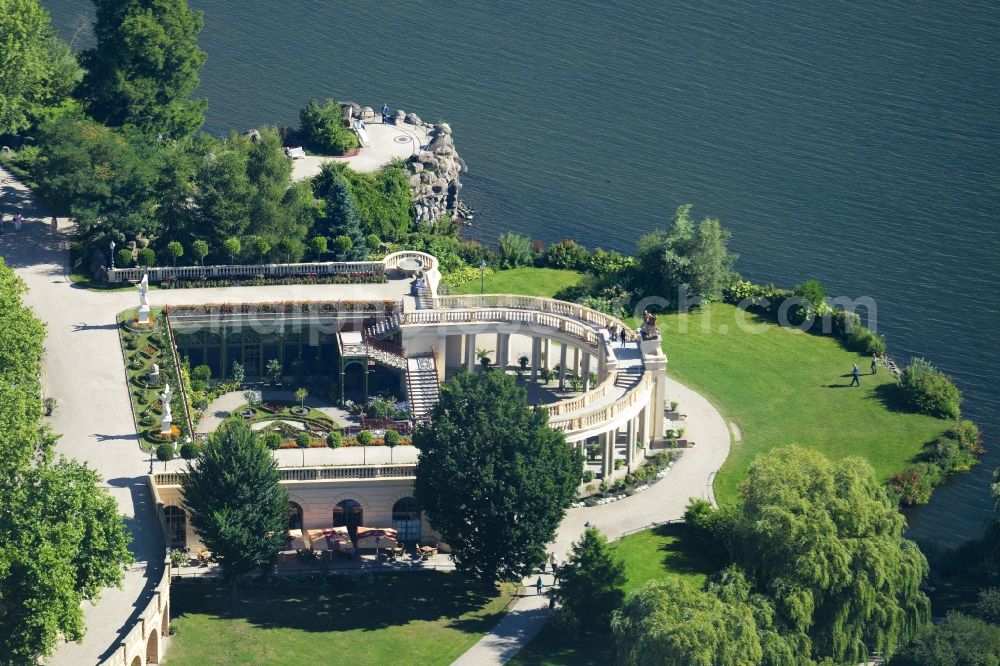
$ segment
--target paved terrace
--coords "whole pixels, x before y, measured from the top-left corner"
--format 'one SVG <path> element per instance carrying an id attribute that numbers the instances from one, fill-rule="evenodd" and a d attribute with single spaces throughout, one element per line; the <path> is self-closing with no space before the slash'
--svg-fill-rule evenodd
<path id="1" fill-rule="evenodd" d="M 361 148 L 358 154 L 350 157 L 308 156 L 294 160 L 292 177 L 295 182 L 313 177 L 319 174 L 323 164 L 330 162 L 345 164 L 355 171 L 362 172 L 374 172 L 396 159 L 405 159 L 420 152 L 421 147 L 427 145 L 429 138 L 428 129 L 407 124 L 396 125 L 390 124 L 382 125 L 380 116 L 365 121 L 369 143 L 368 147 Z"/>

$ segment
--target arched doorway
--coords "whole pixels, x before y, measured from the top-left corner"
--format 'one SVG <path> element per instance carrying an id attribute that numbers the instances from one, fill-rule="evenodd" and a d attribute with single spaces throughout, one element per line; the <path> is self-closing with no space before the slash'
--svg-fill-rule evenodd
<path id="1" fill-rule="evenodd" d="M 392 510 L 392 526 L 397 532 L 397 538 L 400 542 L 413 543 L 419 542 L 421 535 L 421 511 L 418 501 L 412 497 L 405 497 L 395 503 Z"/>
<path id="2" fill-rule="evenodd" d="M 142 666 L 142 662 L 141 657 L 137 655 L 138 656 L 135 656 L 130 666 Z"/>
<path id="3" fill-rule="evenodd" d="M 182 508 L 175 506 L 165 506 L 164 512 L 170 543 L 170 548 L 182 550 L 186 547 L 186 514 Z"/>
<path id="4" fill-rule="evenodd" d="M 357 528 L 362 525 L 363 519 L 363 511 L 361 505 L 356 500 L 350 499 L 346 499 L 337 503 L 333 512 L 333 527 L 346 526 L 350 537 L 352 541 L 356 539 L 357 532 Z"/>
<path id="5" fill-rule="evenodd" d="M 287 512 L 288 518 L 288 529 L 302 529 L 303 525 L 303 509 L 297 502 L 289 501 Z"/>
<path id="6" fill-rule="evenodd" d="M 156 629 L 154 628 L 149 635 L 147 640 L 146 655 L 146 664 L 158 663 L 159 659 L 159 644 L 158 637 L 159 635 Z"/>

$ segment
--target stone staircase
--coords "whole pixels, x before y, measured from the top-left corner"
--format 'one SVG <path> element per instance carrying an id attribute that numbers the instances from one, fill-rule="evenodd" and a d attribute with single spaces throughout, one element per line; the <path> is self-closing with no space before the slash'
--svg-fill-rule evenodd
<path id="1" fill-rule="evenodd" d="M 624 389 L 626 392 L 637 386 L 642 379 L 643 373 L 643 368 L 640 364 L 639 366 L 630 367 L 619 370 L 615 380 L 615 386 Z"/>
<path id="2" fill-rule="evenodd" d="M 428 287 L 421 287 L 416 290 L 416 294 L 415 298 L 416 302 L 416 307 L 418 310 L 423 309 L 433 309 L 433 298 Z"/>
<path id="3" fill-rule="evenodd" d="M 411 415 L 414 421 L 418 422 L 426 420 L 431 410 L 439 400 L 440 390 L 435 360 L 432 355 L 424 355 L 407 358 L 407 378 L 408 393 Z"/>

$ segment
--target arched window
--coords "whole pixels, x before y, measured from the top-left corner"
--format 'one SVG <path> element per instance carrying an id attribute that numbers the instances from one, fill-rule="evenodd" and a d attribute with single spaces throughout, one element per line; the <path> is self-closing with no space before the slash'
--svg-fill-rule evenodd
<path id="1" fill-rule="evenodd" d="M 407 497 L 399 500 L 394 504 L 392 512 L 392 526 L 397 532 L 397 539 L 402 542 L 418 542 L 421 537 L 421 511 L 418 501 L 412 497 Z"/>
<path id="2" fill-rule="evenodd" d="M 303 525 L 303 510 L 301 506 L 295 502 L 289 501 L 287 512 L 288 518 L 288 529 L 302 529 Z"/>
<path id="3" fill-rule="evenodd" d="M 361 505 L 356 501 L 352 499 L 347 499 L 338 503 L 335 507 L 333 513 L 333 527 L 346 526 L 349 534 L 352 540 L 356 539 L 357 528 L 362 525 L 363 513 Z"/>
<path id="4" fill-rule="evenodd" d="M 186 516 L 184 512 L 180 507 L 174 506 L 165 506 L 164 511 L 167 528 L 170 540 L 170 547 L 173 549 L 184 549 L 186 546 Z"/>

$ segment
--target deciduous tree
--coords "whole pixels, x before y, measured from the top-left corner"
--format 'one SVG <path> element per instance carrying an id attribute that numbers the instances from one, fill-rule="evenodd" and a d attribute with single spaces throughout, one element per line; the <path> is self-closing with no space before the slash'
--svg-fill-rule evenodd
<path id="1" fill-rule="evenodd" d="M 726 246 L 731 233 L 724 229 L 717 219 L 706 218 L 696 227 L 689 215 L 691 204 L 678 207 L 670 229 L 659 229 L 641 238 L 638 244 L 639 266 L 635 275 L 636 281 L 648 296 L 659 296 L 675 306 L 679 303 L 679 289 L 686 289 L 689 296 L 713 300 L 720 299 L 724 288 L 731 282 L 734 276 L 733 267 L 738 255 L 729 252 Z"/>
<path id="2" fill-rule="evenodd" d="M 432 412 L 430 424 L 418 429 L 412 440 L 420 450 L 415 487 L 416 497 L 427 512 L 429 522 L 451 547 L 457 569 L 473 574 L 485 583 L 520 579 L 545 558 L 545 548 L 575 496 L 583 460 L 566 442 L 563 433 L 548 427 L 546 411 L 529 409 L 525 391 L 517 387 L 513 379 L 500 372 L 460 373 L 442 387 L 440 400 Z"/>

